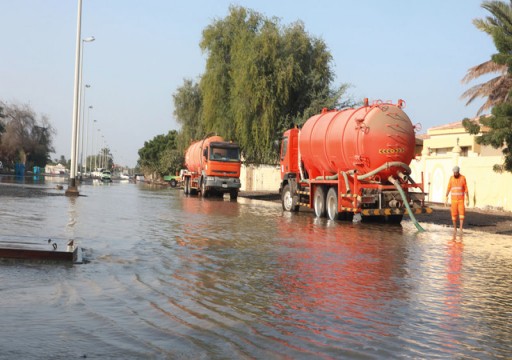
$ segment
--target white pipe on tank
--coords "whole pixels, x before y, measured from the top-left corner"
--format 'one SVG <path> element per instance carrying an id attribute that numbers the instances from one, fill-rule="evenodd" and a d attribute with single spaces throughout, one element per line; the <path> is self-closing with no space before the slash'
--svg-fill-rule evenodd
<path id="1" fill-rule="evenodd" d="M 391 167 L 400 167 L 404 168 L 409 174 L 411 172 L 410 168 L 407 164 L 400 162 L 387 162 L 375 169 L 365 174 L 357 176 L 357 180 L 362 180 L 372 176 L 376 174 L 385 169 L 387 169 Z"/>

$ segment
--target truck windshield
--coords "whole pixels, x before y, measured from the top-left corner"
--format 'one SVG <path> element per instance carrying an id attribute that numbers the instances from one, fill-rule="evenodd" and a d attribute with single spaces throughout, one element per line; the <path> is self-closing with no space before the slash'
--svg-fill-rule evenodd
<path id="1" fill-rule="evenodd" d="M 228 147 L 226 148 L 222 147 L 212 146 L 210 150 L 210 160 L 220 161 L 233 162 L 239 162 L 240 160 L 240 155 L 239 148 L 237 147 Z"/>

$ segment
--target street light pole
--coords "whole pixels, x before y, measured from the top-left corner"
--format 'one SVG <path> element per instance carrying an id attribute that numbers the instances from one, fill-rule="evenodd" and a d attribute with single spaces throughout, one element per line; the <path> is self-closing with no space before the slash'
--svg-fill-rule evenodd
<path id="1" fill-rule="evenodd" d="M 95 169 L 97 169 L 97 156 L 98 156 L 96 153 L 95 158 Z M 99 135 L 100 132 L 100 129 L 97 129 Z M 99 138 L 98 141 L 99 143 Z"/>
<path id="2" fill-rule="evenodd" d="M 82 109 L 82 115 L 79 117 L 78 122 L 82 127 L 82 131 L 80 131 L 80 135 L 81 135 L 79 140 L 80 144 L 78 146 L 77 154 L 81 155 L 80 156 L 80 164 L 82 168 L 80 171 L 80 180 L 82 180 L 83 170 L 84 165 L 83 161 L 84 141 L 84 124 L 85 100 L 85 94 L 87 89 L 91 87 L 91 85 L 90 85 L 85 84 L 83 88 L 83 94 L 84 92 L 83 101 L 82 99 L 82 95 L 80 92 L 80 105 Z M 80 84 L 82 84 L 82 69 L 80 66 Z M 81 57 L 83 61 L 83 50 L 82 52 L 82 56 Z M 82 40 L 82 48 L 83 46 L 84 40 Z M 80 91 L 82 91 L 82 87 L 80 87 Z"/>
<path id="3" fill-rule="evenodd" d="M 104 156 L 105 140 L 103 134 L 102 137 L 102 146 L 101 151 L 100 164 L 100 168 L 104 169 Z"/>
<path id="4" fill-rule="evenodd" d="M 79 194 L 76 184 L 76 176 L 77 158 L 76 149 L 78 126 L 79 104 L 79 96 L 80 84 L 79 80 L 80 58 L 81 45 L 80 41 L 81 37 L 81 22 L 82 0 L 78 0 L 77 27 L 75 57 L 75 68 L 74 91 L 73 116 L 72 129 L 72 133 L 71 137 L 72 141 L 71 146 L 71 165 L 68 188 L 65 193 L 66 196 L 78 196 Z"/>
<path id="5" fill-rule="evenodd" d="M 87 165 L 88 147 L 88 138 L 90 119 L 90 109 L 94 108 L 91 106 L 89 106 L 88 110 L 88 114 L 86 126 L 85 131 L 85 173 L 87 173 Z M 81 161 L 82 163 L 82 167 L 83 165 L 83 161 Z"/>
<path id="6" fill-rule="evenodd" d="M 81 148 L 82 150 L 80 153 L 80 163 L 82 166 L 82 173 L 83 175 L 84 161 L 84 141 L 83 137 L 84 137 L 83 131 L 84 127 L 84 122 L 82 117 L 82 144 Z M 91 115 L 91 109 L 93 108 L 92 105 L 89 105 L 89 107 L 87 110 L 87 122 L 89 122 L 89 118 Z M 87 161 L 87 153 L 85 156 L 85 161 Z M 84 101 L 85 99 L 85 92 L 84 94 Z M 79 177 L 82 178 L 82 176 Z"/>
<path id="7" fill-rule="evenodd" d="M 98 122 L 96 121 L 98 120 L 93 120 L 93 126 L 91 134 L 92 145 L 91 148 L 91 156 L 93 156 L 94 156 L 94 150 L 95 152 L 94 143 L 95 134 L 94 129 L 94 123 Z M 91 157 L 90 160 L 90 167 L 89 165 L 90 171 L 90 177 L 92 177 L 93 167 L 93 158 Z"/>
<path id="8" fill-rule="evenodd" d="M 83 95 L 82 97 L 83 69 L 84 43 L 91 42 L 95 40 L 94 36 L 91 36 L 83 39 L 82 38 L 80 54 L 80 69 L 79 84 L 80 82 L 79 91 L 79 96 L 80 104 L 79 106 L 82 110 L 82 114 L 78 119 L 78 125 L 79 137 L 77 143 L 77 157 L 80 156 L 80 160 L 81 174 L 80 179 L 82 179 L 83 167 L 83 140 L 84 124 L 85 100 L 85 89 L 91 86 L 86 84 L 83 88 Z"/>

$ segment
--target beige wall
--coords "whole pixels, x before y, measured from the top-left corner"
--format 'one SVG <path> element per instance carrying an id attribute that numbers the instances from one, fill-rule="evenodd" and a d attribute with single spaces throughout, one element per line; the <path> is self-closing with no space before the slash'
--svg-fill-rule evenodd
<path id="1" fill-rule="evenodd" d="M 280 181 L 280 173 L 278 165 L 242 165 L 240 178 L 241 182 L 241 191 L 269 191 L 277 193 L 279 191 Z"/>
<path id="2" fill-rule="evenodd" d="M 453 166 L 457 165 L 461 168 L 461 172 L 466 178 L 468 186 L 470 199 L 470 207 L 483 208 L 500 209 L 508 211 L 512 211 L 512 174 L 508 173 L 495 173 L 492 169 L 494 164 L 502 164 L 504 159 L 500 156 L 470 157 L 460 157 L 453 153 L 449 153 L 444 156 L 423 156 L 413 160 L 411 164 L 412 176 L 416 182 L 420 182 L 422 172 L 425 186 L 425 192 L 427 192 L 427 201 L 440 203 L 444 202 L 444 197 L 449 179 L 452 174 L 452 170 Z"/>

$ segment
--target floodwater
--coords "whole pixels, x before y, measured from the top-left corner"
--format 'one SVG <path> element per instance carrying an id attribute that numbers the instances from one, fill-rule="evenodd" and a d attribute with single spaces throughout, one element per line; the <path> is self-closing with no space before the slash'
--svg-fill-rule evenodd
<path id="1" fill-rule="evenodd" d="M 401 226 L 336 222 L 315 218 L 312 213 L 284 214 L 279 204 L 239 198 L 237 202 L 184 196 L 180 190 L 129 183 L 114 183 L 102 185 L 82 185 L 80 197 L 46 196 L 27 198 L 0 196 L 0 239 L 73 239 L 79 243 L 88 262 L 72 265 L 4 261 L 0 263 L 0 359 L 379 359 L 383 358 L 450 359 L 506 359 L 512 356 L 512 237 L 486 234 L 470 231 L 453 239 L 452 229 L 423 223 L 426 232 L 419 233 L 410 221 L 404 221 Z M 55 186 L 47 182 L 39 186 Z"/>

